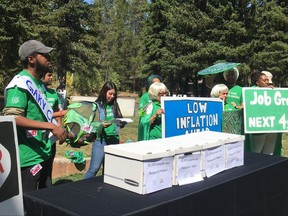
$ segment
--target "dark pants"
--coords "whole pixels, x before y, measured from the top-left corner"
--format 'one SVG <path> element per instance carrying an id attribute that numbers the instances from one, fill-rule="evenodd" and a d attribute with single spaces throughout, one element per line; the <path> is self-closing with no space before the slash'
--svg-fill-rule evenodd
<path id="1" fill-rule="evenodd" d="M 54 143 L 51 147 L 51 156 L 47 161 L 48 165 L 47 163 L 47 173 L 48 177 L 45 175 L 41 177 L 40 176 L 40 181 L 38 187 L 38 189 L 44 188 L 52 186 L 52 172 L 53 164 L 56 153 L 56 143 Z"/>
<path id="2" fill-rule="evenodd" d="M 43 167 L 42 168 L 34 177 L 30 171 L 34 166 L 24 167 L 21 168 L 22 186 L 23 192 L 26 192 L 40 189 L 40 188 L 47 187 L 52 186 L 52 182 L 50 177 L 49 174 L 50 173 L 49 171 L 51 168 L 51 161 L 49 160 L 42 162 L 39 164 Z M 41 183 L 41 187 L 40 186 L 40 181 Z"/>

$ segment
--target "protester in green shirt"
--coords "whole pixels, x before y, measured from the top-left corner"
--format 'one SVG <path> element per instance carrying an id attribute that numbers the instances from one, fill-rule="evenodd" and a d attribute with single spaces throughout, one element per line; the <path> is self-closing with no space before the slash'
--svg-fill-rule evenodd
<path id="1" fill-rule="evenodd" d="M 126 124 L 126 122 L 120 121 L 119 125 L 114 122 L 115 118 L 123 118 L 121 111 L 117 102 L 117 94 L 118 94 L 116 85 L 111 81 L 105 83 L 102 88 L 96 101 L 98 108 L 100 116 L 100 121 L 102 122 L 103 130 L 94 142 L 92 148 L 92 152 L 91 157 L 90 166 L 84 177 L 85 179 L 90 178 L 96 176 L 96 175 L 104 161 L 104 145 L 119 144 L 120 140 L 119 133 L 119 128 L 123 128 Z"/>
<path id="2" fill-rule="evenodd" d="M 148 85 L 147 92 L 144 93 L 141 97 L 139 103 L 138 111 L 139 115 L 138 133 L 138 141 L 140 141 L 144 139 L 142 136 L 144 134 L 143 132 L 143 128 L 141 124 L 140 124 L 142 113 L 146 111 L 145 110 L 147 107 L 148 102 L 150 101 L 148 93 L 148 90 L 151 85 L 152 84 L 156 82 L 161 82 L 162 78 L 160 76 L 153 74 L 149 76 L 148 75 L 147 81 Z"/>
<path id="3" fill-rule="evenodd" d="M 265 154 L 274 155 L 281 155 L 282 143 L 282 133 L 256 133 L 252 134 L 246 134 L 245 139 L 245 146 L 248 151 L 252 151 L 252 152 Z M 258 70 L 253 70 L 251 74 L 251 83 L 253 87 L 266 88 L 273 88 L 275 87 L 269 84 L 269 80 L 265 73 L 263 73 Z"/>
<path id="4" fill-rule="evenodd" d="M 229 93 L 228 88 L 225 84 L 216 84 L 212 89 L 210 95 L 214 98 L 221 98 L 219 99 L 223 100 L 224 106 L 224 111 L 235 111 L 236 109 L 232 104 L 228 103 L 227 102 L 227 97 Z"/>
<path id="5" fill-rule="evenodd" d="M 61 101 L 58 96 L 57 91 L 51 88 L 48 87 L 52 85 L 53 77 L 52 72 L 48 71 L 50 72 L 46 72 L 42 73 L 40 77 L 43 83 L 45 88 L 44 89 L 46 97 L 47 102 L 48 102 L 53 110 L 54 114 L 56 113 L 54 112 L 60 112 L 61 108 Z M 49 169 L 47 173 L 48 177 L 46 178 L 41 178 L 39 184 L 39 188 L 44 188 L 50 186 L 51 181 L 47 180 L 48 178 L 52 179 L 52 173 L 53 163 L 56 153 L 56 143 L 51 143 L 51 156 L 48 163 L 49 163 Z M 62 118 L 57 116 L 56 120 L 59 126 L 62 126 L 61 120 Z"/>
<path id="6" fill-rule="evenodd" d="M 66 138 L 65 130 L 52 122 L 53 110 L 47 103 L 44 93 L 43 84 L 39 77 L 43 73 L 51 70 L 51 58 L 49 54 L 53 49 L 36 40 L 29 40 L 22 44 L 19 49 L 19 55 L 25 69 L 15 76 L 5 89 L 5 107 L 3 111 L 4 115 L 11 115 L 15 116 L 17 131 L 20 160 L 23 193 L 24 192 L 30 191 L 38 189 L 38 184 L 42 176 L 47 176 L 48 165 L 47 161 L 51 155 L 51 142 L 49 138 L 49 134 L 50 132 L 58 138 L 60 142 L 64 142 Z"/>
<path id="7" fill-rule="evenodd" d="M 149 98 L 151 101 L 147 104 L 147 108 L 145 110 L 142 114 L 141 119 L 139 123 L 142 127 L 143 128 L 142 133 L 144 133 L 139 136 L 143 137 L 143 140 L 150 140 L 162 138 L 162 122 L 161 117 L 163 113 L 164 115 L 164 110 L 161 106 L 160 100 L 161 101 L 161 96 L 165 96 L 169 94 L 167 87 L 162 83 L 157 82 L 150 85 L 148 92 Z"/>
<path id="8" fill-rule="evenodd" d="M 225 83 L 228 88 L 229 91 L 228 92 L 227 103 L 232 105 L 233 106 L 237 109 L 242 109 L 243 107 L 242 88 L 242 87 L 236 84 L 237 81 L 239 76 L 239 72 L 237 68 L 235 67 L 231 69 L 223 72 L 224 80 L 225 78 L 226 83 Z"/>
<path id="9" fill-rule="evenodd" d="M 149 101 L 150 100 L 148 95 L 148 91 L 144 93 L 141 97 L 139 103 L 139 107 L 138 109 L 140 114 L 142 111 L 142 110 Z M 149 76 L 148 75 L 147 81 L 148 85 L 148 89 L 147 90 L 149 89 L 150 85 L 154 83 L 155 82 L 161 82 L 162 78 L 160 76 L 153 74 Z"/>

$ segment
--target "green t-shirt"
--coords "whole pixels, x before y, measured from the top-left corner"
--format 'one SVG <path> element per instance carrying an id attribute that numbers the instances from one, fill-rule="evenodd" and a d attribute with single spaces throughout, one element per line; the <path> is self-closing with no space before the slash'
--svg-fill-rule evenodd
<path id="1" fill-rule="evenodd" d="M 149 92 L 147 92 L 143 94 L 140 99 L 139 104 L 139 112 L 141 112 L 141 110 L 150 100 L 148 93 Z"/>
<path id="2" fill-rule="evenodd" d="M 48 137 L 48 131 L 42 130 L 27 130 L 21 127 L 17 127 L 18 142 L 20 159 L 20 166 L 25 167 L 35 165 L 49 159 L 51 152 L 51 143 Z M 37 103 L 30 93 L 26 90 L 15 86 L 15 87 L 7 89 L 5 99 L 6 103 L 5 108 L 13 107 L 18 108 L 25 110 L 25 117 L 29 119 L 38 121 L 43 122 L 47 122 L 45 117 Z M 18 74 L 21 75 L 28 76 L 35 84 L 39 91 L 44 92 L 41 80 L 37 80 L 33 77 L 25 70 L 23 70 Z"/>
<path id="3" fill-rule="evenodd" d="M 157 117 L 151 125 L 150 124 L 149 140 L 152 140 L 162 138 L 162 128 L 161 115 L 158 115 Z M 157 110 L 161 108 L 161 104 L 158 102 L 153 102 L 153 110 L 151 116 L 155 115 L 157 111 Z"/>
<path id="4" fill-rule="evenodd" d="M 61 100 L 60 100 L 56 91 L 56 90 L 49 88 L 46 87 L 45 96 L 46 94 L 46 100 L 49 104 L 52 107 L 53 111 L 58 111 L 61 104 Z"/>
<path id="5" fill-rule="evenodd" d="M 224 111 L 233 111 L 237 110 L 232 104 L 226 103 L 225 103 L 224 107 Z"/>
<path id="6" fill-rule="evenodd" d="M 112 112 L 112 107 L 110 105 L 106 105 L 106 112 L 105 121 L 113 121 L 114 117 L 113 110 Z M 116 135 L 115 128 L 115 124 L 114 124 L 110 125 L 111 126 L 105 128 L 104 131 L 105 129 L 105 134 L 108 136 L 114 136 Z"/>
<path id="7" fill-rule="evenodd" d="M 228 90 L 228 92 L 227 103 L 232 104 L 230 103 L 235 102 L 237 106 L 241 106 L 243 101 L 242 96 L 242 87 L 238 85 L 237 85 L 233 87 Z"/>

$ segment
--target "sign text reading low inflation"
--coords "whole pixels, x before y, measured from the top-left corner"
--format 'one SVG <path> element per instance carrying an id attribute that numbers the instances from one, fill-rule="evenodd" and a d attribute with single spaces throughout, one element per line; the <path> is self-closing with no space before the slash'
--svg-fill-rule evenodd
<path id="1" fill-rule="evenodd" d="M 245 106 L 244 113 L 244 118 L 245 132 L 248 133 L 276 132 L 284 132 L 288 131 L 288 111 L 287 107 L 288 103 L 288 88 L 276 88 L 272 89 L 268 88 L 243 88 L 244 102 Z"/>
<path id="2" fill-rule="evenodd" d="M 161 101 L 165 112 L 164 116 L 164 120 L 162 123 L 162 127 L 164 130 L 162 134 L 166 137 L 174 136 L 203 131 L 221 131 L 222 114 L 223 106 L 222 101 L 218 99 L 206 98 L 170 98 L 166 97 L 168 98 Z"/>
<path id="3" fill-rule="evenodd" d="M 202 113 L 199 115 L 192 116 L 178 117 L 176 119 L 176 129 L 188 129 L 192 131 L 190 132 L 200 131 L 200 129 L 204 130 L 209 131 L 209 127 L 214 126 L 219 124 L 219 118 L 218 113 L 206 114 L 205 114 L 207 110 L 207 102 L 193 102 L 193 104 L 187 103 L 187 110 L 188 114 L 193 114 Z"/>

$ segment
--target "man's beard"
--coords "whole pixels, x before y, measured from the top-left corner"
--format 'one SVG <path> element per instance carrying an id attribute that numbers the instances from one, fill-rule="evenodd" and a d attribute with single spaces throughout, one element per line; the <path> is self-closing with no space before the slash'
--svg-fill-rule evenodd
<path id="1" fill-rule="evenodd" d="M 39 59 L 36 59 L 35 66 L 36 71 L 40 74 L 50 72 L 52 71 L 52 65 L 50 64 L 45 65 L 40 63 L 38 60 Z"/>

